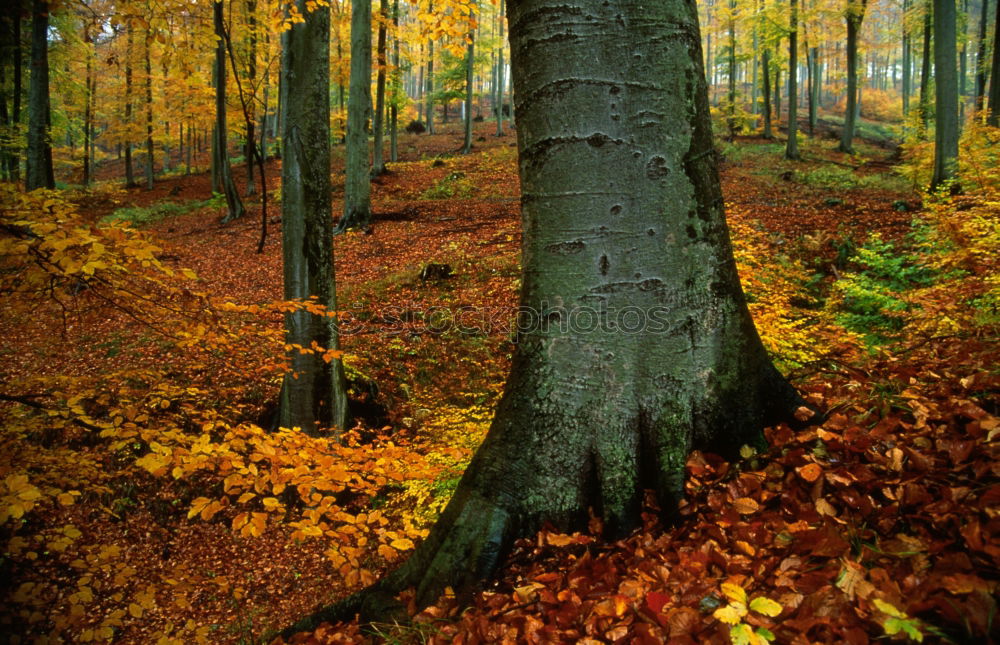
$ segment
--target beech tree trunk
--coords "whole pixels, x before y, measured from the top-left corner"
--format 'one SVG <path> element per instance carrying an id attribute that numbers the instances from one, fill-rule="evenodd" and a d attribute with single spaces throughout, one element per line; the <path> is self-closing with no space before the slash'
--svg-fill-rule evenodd
<path id="1" fill-rule="evenodd" d="M 867 5 L 867 0 L 848 0 L 846 15 L 847 35 L 846 45 L 847 73 L 847 101 L 842 134 L 839 149 L 846 153 L 853 153 L 853 140 L 856 128 L 858 91 L 857 72 L 858 38 Z"/>
<path id="2" fill-rule="evenodd" d="M 389 109 L 390 161 L 394 162 L 398 161 L 398 107 L 400 100 L 401 85 L 400 70 L 400 48 L 399 25 L 399 0 L 394 0 L 393 7 L 393 23 L 394 27 L 393 48 L 393 68 L 391 101 Z"/>
<path id="3" fill-rule="evenodd" d="M 49 75 L 48 62 L 48 42 L 49 8 L 45 0 L 33 0 L 32 11 L 31 70 L 28 107 L 29 117 L 27 140 L 25 181 L 27 190 L 55 187 L 49 126 L 50 122 Z"/>
<path id="4" fill-rule="evenodd" d="M 763 79 L 763 86 L 762 90 L 763 100 L 763 131 L 762 136 L 766 139 L 773 139 L 772 118 L 770 71 L 770 49 L 765 49 L 762 54 Z"/>
<path id="5" fill-rule="evenodd" d="M 215 141 L 218 178 L 227 203 L 227 213 L 222 222 L 228 222 L 242 217 L 246 212 L 233 180 L 228 151 L 228 140 L 226 118 L 226 43 L 222 0 L 216 0 L 213 4 L 214 27 L 217 40 L 215 59 L 215 73 L 216 85 L 215 106 L 216 110 Z"/>
<path id="6" fill-rule="evenodd" d="M 135 184 L 132 154 L 132 113 L 133 109 L 132 98 L 132 63 L 134 36 L 131 21 L 126 24 L 127 39 L 125 68 L 125 96 L 124 123 L 126 130 L 126 139 L 124 146 L 125 179 L 126 187 L 132 188 Z"/>
<path id="7" fill-rule="evenodd" d="M 372 123 L 374 139 L 373 157 L 371 173 L 372 177 L 379 176 L 385 172 L 385 167 L 383 150 L 384 144 L 384 126 L 387 58 L 386 53 L 386 24 L 388 20 L 388 0 L 381 0 L 380 7 L 380 18 L 377 35 L 377 61 L 376 100 Z"/>
<path id="8" fill-rule="evenodd" d="M 512 368 L 491 428 L 435 527 L 406 563 L 372 588 L 300 622 L 288 632 L 310 628 L 322 620 L 366 610 L 378 596 L 415 585 L 418 605 L 433 602 L 447 585 L 461 594 L 493 574 L 516 538 L 533 534 L 546 522 L 565 532 L 585 528 L 590 507 L 601 513 L 608 537 L 621 536 L 639 524 L 644 489 L 652 489 L 668 516 L 682 497 L 686 456 L 693 447 L 734 455 L 742 444 L 760 442 L 763 425 L 788 416 L 799 404 L 798 396 L 772 366 L 753 326 L 738 279 L 725 219 L 712 135 L 695 4 L 684 0 L 606 2 L 602 0 L 508 0 L 512 67 L 516 95 L 524 241 L 519 335 Z"/>
<path id="9" fill-rule="evenodd" d="M 432 38 L 428 38 L 428 59 L 426 67 L 426 73 L 425 106 L 427 130 L 428 134 L 434 134 L 434 103 L 433 99 L 434 85 L 434 42 Z M 433 15 L 433 0 L 430 0 L 428 4 L 428 12 Z"/>
<path id="10" fill-rule="evenodd" d="M 989 113 L 987 117 L 987 123 L 994 127 L 1000 127 L 1000 27 L 995 25 L 1000 25 L 1000 0 L 995 3 L 994 38 L 991 73 L 992 78 L 988 98 Z"/>
<path id="11" fill-rule="evenodd" d="M 464 101 L 464 141 L 462 149 L 462 154 L 468 154 L 472 148 L 472 129 L 473 119 L 472 114 L 473 92 L 474 68 L 475 34 L 471 29 L 468 34 L 469 41 L 467 47 L 466 74 L 466 95 Z M 470 20 L 474 18 L 474 9 L 470 7 Z"/>
<path id="12" fill-rule="evenodd" d="M 371 0 L 351 0 L 351 54 L 346 143 L 346 169 L 344 210 L 336 232 L 342 232 L 352 228 L 368 228 L 371 223 L 369 150 L 366 124 L 371 113 Z"/>
<path id="13" fill-rule="evenodd" d="M 281 99 L 284 110 L 282 121 L 282 237 L 284 272 L 284 297 L 289 300 L 314 298 L 329 312 L 336 312 L 331 203 L 329 97 L 329 45 L 330 11 L 328 4 L 306 10 L 307 0 L 297 0 L 295 5 L 306 22 L 296 23 L 283 35 Z M 347 402 L 343 367 L 339 358 L 326 363 L 321 355 L 292 349 L 288 356 L 291 370 L 284 380 L 280 397 L 278 425 L 314 434 L 322 429 L 343 430 L 347 421 Z M 306 348 L 316 344 L 325 349 L 339 349 L 336 318 L 297 310 L 285 316 L 286 342 Z"/>
<path id="14" fill-rule="evenodd" d="M 934 170 L 931 188 L 937 188 L 943 183 L 956 177 L 956 167 L 958 152 L 959 126 L 958 103 L 958 83 L 956 75 L 956 27 L 957 21 L 955 0 L 934 0 L 934 37 L 935 79 L 935 143 Z"/>
<path id="15" fill-rule="evenodd" d="M 498 19 L 499 25 L 499 43 L 497 75 L 497 85 L 495 96 L 496 136 L 503 136 L 503 107 L 505 76 L 505 70 L 504 49 L 506 41 L 504 30 L 504 18 L 505 4 L 506 0 L 500 0 L 500 6 Z"/>
<path id="16" fill-rule="evenodd" d="M 912 41 L 906 18 L 910 8 L 910 0 L 904 0 L 902 14 L 902 28 L 903 32 L 902 39 L 902 109 L 904 118 L 909 115 L 909 109 L 910 97 L 912 93 Z"/>
<path id="17" fill-rule="evenodd" d="M 986 50 L 987 32 L 988 0 L 982 0 L 980 7 L 980 18 L 977 42 L 976 65 L 976 70 L 974 94 L 974 105 L 977 115 L 981 112 L 984 106 L 984 102 L 986 83 Z"/>
<path id="18" fill-rule="evenodd" d="M 146 153 L 145 174 L 147 190 L 152 190 L 154 186 L 154 156 L 153 133 L 153 112 L 151 58 L 150 53 L 152 37 L 151 27 L 147 27 L 144 43 L 144 60 L 145 78 L 144 82 L 146 115 Z"/>
<path id="19" fill-rule="evenodd" d="M 931 8 L 930 0 L 926 0 L 923 24 L 923 43 L 919 99 L 920 119 L 921 127 L 920 138 L 925 138 L 929 126 L 930 110 L 930 99 L 929 88 L 931 72 L 931 37 L 932 31 Z"/>

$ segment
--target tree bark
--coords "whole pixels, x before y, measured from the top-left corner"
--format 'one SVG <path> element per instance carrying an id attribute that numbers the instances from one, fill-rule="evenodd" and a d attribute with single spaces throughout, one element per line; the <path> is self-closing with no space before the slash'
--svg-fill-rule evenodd
<path id="1" fill-rule="evenodd" d="M 256 133 L 256 113 L 255 109 L 257 92 L 256 83 L 257 33 L 256 6 L 255 0 L 247 0 L 246 4 L 248 37 L 247 76 L 250 98 L 245 101 L 241 95 L 241 102 L 245 107 L 245 123 L 246 131 L 245 150 L 244 154 L 247 174 L 245 193 L 248 197 L 256 194 L 256 187 L 254 177 L 254 171 L 255 151 L 257 146 Z M 238 74 L 234 69 L 234 79 Z M 232 46 L 231 41 L 229 45 L 230 51 Z M 266 112 L 266 102 L 264 108 Z"/>
<path id="2" fill-rule="evenodd" d="M 770 71 L 770 49 L 764 49 L 762 55 L 763 79 L 763 86 L 762 90 L 763 98 L 763 131 L 762 136 L 766 139 L 773 139 L 771 94 Z"/>
<path id="3" fill-rule="evenodd" d="M 986 50 L 987 32 L 988 0 L 982 0 L 980 7 L 980 17 L 977 43 L 976 64 L 976 70 L 974 96 L 974 105 L 977 115 L 981 113 L 984 106 L 984 102 L 986 83 Z"/>
<path id="4" fill-rule="evenodd" d="M 473 119 L 472 114 L 473 92 L 474 68 L 475 33 L 470 29 L 467 36 L 468 40 L 467 49 L 466 72 L 466 95 L 464 101 L 464 141 L 462 149 L 462 154 L 467 154 L 471 152 L 472 146 L 472 129 Z M 474 8 L 470 6 L 470 21 L 475 19 Z"/>
<path id="5" fill-rule="evenodd" d="M 844 126 L 840 143 L 839 150 L 846 153 L 854 153 L 853 140 L 855 133 L 858 108 L 858 89 L 857 74 L 858 36 L 863 21 L 866 8 L 867 0 L 848 0 L 846 14 L 847 36 L 846 44 L 847 74 L 847 102 L 844 120 Z"/>
<path id="6" fill-rule="evenodd" d="M 989 101 L 988 106 L 990 111 L 987 117 L 987 123 L 994 127 L 1000 127 L 1000 25 L 1000 1 L 997 1 L 995 10 L 994 31 L 994 41 L 993 46 L 990 89 L 988 99 Z"/>
<path id="7" fill-rule="evenodd" d="M 153 108 L 152 85 L 151 56 L 152 26 L 147 26 L 144 42 L 144 54 L 145 76 L 144 84 L 145 90 L 146 124 L 146 155 L 145 174 L 147 190 L 152 190 L 154 186 L 154 156 L 153 133 Z"/>
<path id="8" fill-rule="evenodd" d="M 44 0 L 33 0 L 32 7 L 31 74 L 29 88 L 29 124 L 27 136 L 26 171 L 25 175 L 26 189 L 30 191 L 40 188 L 55 188 L 52 162 L 52 157 L 49 124 L 50 120 L 49 78 L 48 59 L 48 43 L 49 7 Z"/>
<path id="9" fill-rule="evenodd" d="M 125 179 L 126 187 L 130 188 L 135 185 L 132 152 L 132 118 L 133 106 L 132 102 L 133 74 L 132 64 L 134 37 L 132 24 L 130 18 L 126 16 L 127 23 L 126 28 L 127 40 L 125 62 L 125 95 L 124 124 L 126 131 L 124 146 Z"/>
<path id="10" fill-rule="evenodd" d="M 330 12 L 328 5 L 306 10 L 307 0 L 296 0 L 296 7 L 306 22 L 296 23 L 283 35 L 282 60 L 282 143 L 284 147 L 282 173 L 282 223 L 284 275 L 284 297 L 289 300 L 314 299 L 330 313 L 336 312 L 336 300 L 332 237 L 330 161 L 329 48 Z M 344 429 L 347 421 L 347 404 L 342 363 L 338 358 L 327 363 L 320 354 L 289 351 L 290 372 L 284 378 L 279 404 L 278 425 L 289 428 L 298 427 L 312 435 L 326 428 L 335 432 Z M 339 341 L 335 317 L 296 311 L 285 315 L 286 342 L 306 348 L 316 345 L 325 349 L 339 349 Z"/>
<path id="11" fill-rule="evenodd" d="M 393 50 L 392 98 L 389 110 L 390 154 L 390 161 L 394 162 L 398 161 L 398 107 L 400 100 L 401 87 L 400 68 L 399 8 L 399 0 L 394 0 L 393 7 L 393 23 L 394 27 Z"/>
<path id="12" fill-rule="evenodd" d="M 907 19 L 907 15 L 910 9 L 910 0 L 904 0 L 902 12 L 902 91 L 902 108 L 904 117 L 908 116 L 910 99 L 912 92 L 912 40 L 910 36 Z"/>
<path id="13" fill-rule="evenodd" d="M 931 186 L 932 190 L 946 182 L 955 178 L 958 152 L 959 127 L 958 108 L 958 84 L 956 74 L 956 27 L 957 21 L 955 0 L 934 0 L 934 37 L 935 79 L 935 141 L 934 172 Z"/>
<path id="14" fill-rule="evenodd" d="M 564 532 L 585 528 L 590 507 L 601 513 L 608 538 L 623 535 L 639 523 L 644 488 L 653 489 L 665 514 L 673 515 L 683 494 L 684 466 L 689 451 L 696 446 L 732 456 L 742 444 L 760 442 L 763 425 L 788 416 L 800 403 L 797 395 L 772 366 L 752 324 L 738 279 L 722 207 L 695 5 L 684 0 L 607 3 L 602 0 L 508 0 L 514 91 L 516 95 L 524 241 L 519 333 L 512 368 L 492 425 L 441 518 L 407 563 L 372 588 L 301 622 L 288 632 L 311 628 L 319 621 L 365 609 L 368 600 L 415 585 L 418 605 L 434 601 L 447 585 L 463 595 L 496 570 L 515 539 L 535 533 L 546 522 Z"/>
<path id="15" fill-rule="evenodd" d="M 214 0 L 213 7 L 214 28 L 217 39 L 214 65 L 216 83 L 215 106 L 216 110 L 215 139 L 218 177 L 227 203 L 227 212 L 222 221 L 229 222 L 243 216 L 246 212 L 233 180 L 228 151 L 228 140 L 226 118 L 226 35 L 223 17 L 223 0 Z"/>
<path id="16" fill-rule="evenodd" d="M 931 7 L 930 0 L 926 0 L 923 24 L 923 44 L 919 99 L 921 139 L 925 138 L 929 127 L 930 109 L 930 96 L 929 89 L 931 70 L 931 36 L 932 32 Z"/>
<path id="17" fill-rule="evenodd" d="M 428 59 L 426 67 L 425 106 L 427 129 L 428 134 L 434 134 L 434 103 L 433 99 L 434 85 L 434 43 L 433 38 L 428 38 Z M 429 0 L 428 5 L 428 12 L 433 15 L 433 0 Z"/>
<path id="18" fill-rule="evenodd" d="M 383 150 L 384 144 L 384 125 L 387 59 L 386 52 L 386 26 L 388 19 L 388 0 L 381 0 L 380 7 L 380 17 L 377 35 L 377 61 L 376 100 L 372 123 L 374 142 L 371 176 L 375 177 L 385 173 L 385 167 Z"/>
<path id="19" fill-rule="evenodd" d="M 351 0 L 351 52 L 350 83 L 348 99 L 348 117 L 346 141 L 346 172 L 344 206 L 343 214 L 337 228 L 338 233 L 353 228 L 367 229 L 371 224 L 369 151 L 366 124 L 371 112 L 371 0 Z"/>
<path id="20" fill-rule="evenodd" d="M 498 15 L 499 31 L 498 66 L 497 71 L 497 83 L 495 105 L 496 127 L 496 136 L 503 136 L 503 118 L 505 74 L 504 45 L 505 47 L 504 18 L 505 4 L 506 0 L 500 0 L 499 17 Z"/>
<path id="21" fill-rule="evenodd" d="M 790 0 L 789 64 L 789 98 L 787 134 L 785 157 L 790 160 L 796 160 L 800 159 L 797 143 L 797 135 L 798 127 L 797 110 L 799 97 L 798 90 L 798 0 Z"/>

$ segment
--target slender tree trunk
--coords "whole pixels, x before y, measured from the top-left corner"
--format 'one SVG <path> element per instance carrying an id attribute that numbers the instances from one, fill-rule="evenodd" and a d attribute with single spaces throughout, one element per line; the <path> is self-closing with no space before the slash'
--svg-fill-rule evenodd
<path id="1" fill-rule="evenodd" d="M 374 597 L 415 586 L 418 606 L 434 601 L 448 585 L 462 596 L 495 571 L 516 539 L 533 534 L 546 523 L 563 532 L 586 528 L 589 508 L 599 509 L 609 539 L 626 534 L 639 524 L 644 488 L 653 490 L 665 515 L 673 515 L 683 494 L 685 462 L 692 447 L 737 455 L 740 445 L 759 442 L 764 424 L 789 417 L 801 400 L 772 366 L 754 328 L 740 286 L 723 213 L 694 3 L 678 0 L 605 6 L 603 0 L 509 0 L 512 66 L 517 107 L 524 238 L 521 307 L 522 315 L 511 371 L 490 429 L 437 524 L 409 560 L 375 587 L 295 625 L 305 630 L 340 613 L 352 615 Z M 622 312 L 642 313 L 648 324 L 635 327 Z M 611 103 L 628 112 L 615 121 Z M 640 64 L 631 57 L 638 47 L 644 55 Z M 552 115 L 573 115 L 573 120 L 553 119 Z"/>
<path id="2" fill-rule="evenodd" d="M 283 36 L 282 59 L 283 127 L 282 242 L 284 269 L 284 296 L 288 301 L 313 298 L 329 312 L 336 312 L 336 300 L 332 236 L 330 163 L 329 46 L 330 12 L 328 5 L 306 10 L 307 0 L 297 0 L 295 5 L 306 21 L 294 24 Z M 326 350 L 339 350 L 336 318 L 300 310 L 285 315 L 286 343 L 295 346 L 288 354 L 290 371 L 284 378 L 279 404 L 278 425 L 288 428 L 297 427 L 312 435 L 325 428 L 335 432 L 345 429 L 347 421 L 347 402 L 343 368 L 339 356 L 327 362 L 320 353 L 301 353 L 297 347 L 310 348 L 315 344 Z"/>
<path id="3" fill-rule="evenodd" d="M 394 27 L 393 50 L 392 100 L 389 108 L 390 142 L 390 160 L 394 162 L 398 161 L 398 106 L 400 102 L 402 81 L 400 74 L 400 48 L 399 25 L 399 0 L 393 0 L 393 23 Z"/>
<path id="4" fill-rule="evenodd" d="M 987 30 L 987 21 L 989 0 L 981 0 L 980 15 L 976 59 L 976 67 L 974 105 L 977 115 L 983 111 L 986 83 L 986 52 Z"/>
<path id="5" fill-rule="evenodd" d="M 144 43 L 144 58 L 145 80 L 144 78 L 146 113 L 146 155 L 145 174 L 147 190 L 152 190 L 154 186 L 154 157 L 153 134 L 153 111 L 151 57 L 150 53 L 152 37 L 151 27 L 147 27 Z"/>
<path id="6" fill-rule="evenodd" d="M 346 177 L 343 215 L 337 227 L 338 234 L 350 228 L 368 229 L 371 225 L 370 180 L 368 138 L 365 127 L 371 112 L 371 0 L 351 0 L 351 61 L 346 150 Z"/>
<path id="7" fill-rule="evenodd" d="M 464 106 L 464 141 L 462 149 L 462 154 L 468 154 L 472 148 L 472 128 L 473 120 L 472 113 L 474 69 L 475 32 L 471 29 L 468 34 L 469 41 L 467 47 L 466 74 L 466 94 Z M 474 20 L 474 5 L 470 9 L 470 20 Z"/>
<path id="8" fill-rule="evenodd" d="M 858 96 L 859 92 L 857 74 L 858 60 L 858 37 L 866 8 L 867 0 L 848 0 L 846 16 L 847 32 L 847 40 L 846 44 L 847 54 L 847 103 L 841 140 L 839 148 L 842 152 L 853 153 L 853 142 L 858 112 Z"/>
<path id="9" fill-rule="evenodd" d="M 962 36 L 959 55 L 958 96 L 958 127 L 960 132 L 965 119 L 967 72 L 967 47 L 969 39 L 968 36 L 968 25 L 964 24 L 965 29 Z M 969 4 L 968 0 L 963 0 L 962 16 L 966 16 L 962 23 L 967 23 L 969 12 L 968 13 Z"/>
<path id="10" fill-rule="evenodd" d="M 425 107 L 427 127 L 427 132 L 434 135 L 434 103 L 433 99 L 434 85 L 434 44 L 433 39 L 428 38 L 428 55 L 425 92 Z M 429 0 L 428 7 L 428 12 L 433 14 L 433 0 Z"/>
<path id="11" fill-rule="evenodd" d="M 500 0 L 500 6 L 498 18 L 499 28 L 499 39 L 496 96 L 495 105 L 496 127 L 496 136 L 501 136 L 504 134 L 503 129 L 503 121 L 505 72 L 504 47 L 506 43 L 504 29 L 505 25 L 504 16 L 506 0 Z"/>
<path id="12" fill-rule="evenodd" d="M 798 99 L 798 0 L 790 0 L 789 64 L 789 110 L 785 156 L 789 160 L 799 160 L 797 141 L 798 122 L 797 115 Z"/>
<path id="13" fill-rule="evenodd" d="M 217 38 L 215 57 L 216 92 L 215 99 L 216 116 L 215 135 L 219 179 L 226 198 L 228 211 L 222 222 L 229 222 L 243 216 L 246 212 L 233 180 L 229 159 L 226 117 L 226 35 L 223 17 L 223 0 L 216 0 L 213 4 L 214 27 Z"/>
<path id="14" fill-rule="evenodd" d="M 988 98 L 988 106 L 989 112 L 987 118 L 987 123 L 994 127 L 1000 127 L 1000 1 L 996 1 L 995 4 L 994 36 L 991 73 L 992 77 Z"/>
<path id="15" fill-rule="evenodd" d="M 386 53 L 386 27 L 388 20 L 388 0 L 381 0 L 379 16 L 380 17 L 377 35 L 377 63 L 376 100 L 372 123 L 374 138 L 374 144 L 371 177 L 377 177 L 385 172 L 384 156 L 383 152 L 384 144 L 384 126 L 387 58 Z"/>
<path id="16" fill-rule="evenodd" d="M 771 94 L 770 71 L 770 50 L 765 48 L 762 54 L 762 62 L 763 72 L 762 76 L 763 84 L 763 131 L 762 136 L 766 139 L 773 139 Z"/>
<path id="17" fill-rule="evenodd" d="M 132 119 L 133 105 L 132 100 L 133 78 L 132 62 L 134 39 L 132 23 L 128 21 L 126 25 L 127 42 L 126 49 L 125 74 L 125 95 L 124 126 L 126 130 L 126 139 L 124 144 L 125 181 L 128 188 L 134 187 L 135 183 L 132 154 Z"/>
<path id="18" fill-rule="evenodd" d="M 932 21 L 931 0 L 925 0 L 925 9 L 923 27 L 923 46 L 921 72 L 919 102 L 921 129 L 920 138 L 925 139 L 929 128 L 930 108 L 930 96 L 929 89 L 931 70 L 931 45 Z"/>
<path id="19" fill-rule="evenodd" d="M 736 49 L 735 22 L 736 0 L 730 0 L 729 5 L 730 14 L 728 26 L 729 30 L 728 81 L 728 104 L 727 108 L 728 116 L 728 127 L 730 140 L 734 139 L 737 133 L 738 125 L 736 114 Z"/>
<path id="20" fill-rule="evenodd" d="M 934 0 L 934 9 L 935 106 L 935 145 L 934 172 L 931 187 L 933 189 L 956 177 L 956 167 L 958 152 L 959 124 L 958 113 L 958 84 L 955 72 L 956 68 L 956 29 L 957 21 L 955 0 Z"/>
<path id="21" fill-rule="evenodd" d="M 26 173 L 25 172 L 26 190 L 55 187 L 52 163 L 50 132 L 49 128 L 50 118 L 48 47 L 49 8 L 45 0 L 33 0 L 32 7 L 31 74 L 29 89 L 29 124 L 27 138 Z"/>
<path id="22" fill-rule="evenodd" d="M 249 100 L 241 100 L 242 104 L 246 106 L 245 112 L 246 133 L 244 157 L 246 164 L 246 179 L 245 196 L 251 196 L 256 194 L 256 187 L 254 179 L 254 164 L 255 156 L 254 152 L 257 145 L 256 136 L 256 122 L 255 99 L 257 95 L 256 85 L 257 41 L 256 0 L 247 0 L 246 5 L 248 37 L 247 72 L 247 80 L 249 88 Z M 237 72 L 234 70 L 234 78 Z"/>
<path id="23" fill-rule="evenodd" d="M 94 104 L 93 85 L 93 66 L 94 60 L 93 39 L 88 26 L 84 33 L 84 42 L 87 48 L 87 56 L 84 99 L 85 103 L 84 118 L 83 173 L 83 186 L 90 186 L 93 179 L 93 161 L 91 147 L 93 131 L 93 108 Z M 2 101 L 5 110 L 6 104 L 6 96 Z M 4 82 L 0 77 L 0 85 Z"/>
<path id="24" fill-rule="evenodd" d="M 910 100 L 912 92 L 912 41 L 908 27 L 907 16 L 910 10 L 910 0 L 903 0 L 902 27 L 903 32 L 902 39 L 902 108 L 904 118 L 909 115 L 910 104 Z"/>
<path id="25" fill-rule="evenodd" d="M 780 130 L 781 116 L 781 97 L 782 92 L 781 75 L 781 69 L 779 64 L 775 69 L 774 75 L 773 100 L 775 108 L 774 122 Z"/>
<path id="26" fill-rule="evenodd" d="M 808 98 L 808 110 L 809 132 L 810 136 L 814 136 L 817 122 L 817 102 L 819 90 L 819 84 L 820 78 L 818 64 L 819 48 L 814 46 L 807 49 L 808 90 L 807 94 Z"/>

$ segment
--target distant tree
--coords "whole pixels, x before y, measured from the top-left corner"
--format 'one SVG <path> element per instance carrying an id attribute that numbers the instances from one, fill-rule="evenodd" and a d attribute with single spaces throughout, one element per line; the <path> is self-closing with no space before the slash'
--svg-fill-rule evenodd
<path id="1" fill-rule="evenodd" d="M 799 160 L 797 141 L 798 121 L 797 117 L 798 95 L 798 0 L 790 0 L 789 59 L 789 98 L 787 135 L 785 158 L 792 160 Z"/>
<path id="2" fill-rule="evenodd" d="M 994 36 L 992 60 L 990 89 L 988 98 L 989 114 L 987 118 L 987 123 L 992 126 L 996 127 L 1000 127 L 1000 1 L 996 1 L 995 6 Z"/>
<path id="3" fill-rule="evenodd" d="M 387 62 L 386 48 L 387 42 L 388 0 L 381 0 L 380 5 L 377 35 L 377 50 L 376 99 L 372 122 L 374 141 L 371 174 L 374 177 L 385 173 L 384 150 L 384 143 L 386 94 Z"/>
<path id="4" fill-rule="evenodd" d="M 216 82 L 215 103 L 215 165 L 221 189 L 225 196 L 227 204 L 227 213 L 223 221 L 228 222 L 242 217 L 245 211 L 234 182 L 229 159 L 226 110 L 226 35 L 223 8 L 223 0 L 214 0 L 213 5 L 213 24 L 217 40 L 215 49 L 214 74 Z"/>
<path id="5" fill-rule="evenodd" d="M 336 296 L 333 258 L 330 163 L 329 47 L 330 5 L 318 5 L 309 10 L 310 0 L 296 0 L 294 6 L 306 21 L 294 23 L 283 36 L 281 72 L 284 113 L 282 123 L 283 162 L 282 171 L 282 222 L 284 278 L 284 297 L 289 300 L 315 299 L 328 313 L 336 312 Z M 327 361 L 321 351 L 302 353 L 299 349 L 337 350 L 340 345 L 335 317 L 298 310 L 285 315 L 286 343 L 298 346 L 289 351 L 290 371 L 283 380 L 277 421 L 281 427 L 299 427 L 313 435 L 321 428 L 343 430 L 347 419 L 347 401 L 343 366 L 338 357 Z"/>
<path id="6" fill-rule="evenodd" d="M 586 528 L 589 508 L 600 509 L 608 537 L 621 536 L 639 524 L 644 488 L 653 489 L 665 514 L 672 515 L 683 495 L 686 457 L 695 446 L 733 456 L 743 444 L 760 442 L 764 425 L 791 417 L 801 400 L 773 366 L 755 330 L 739 282 L 722 207 L 695 4 L 684 0 L 609 4 L 602 0 L 508 0 L 508 8 L 522 190 L 524 247 L 519 335 L 511 370 L 492 425 L 436 526 L 404 565 L 366 591 L 300 622 L 294 629 L 310 629 L 320 621 L 376 607 L 384 596 L 415 585 L 418 604 L 431 603 L 448 585 L 461 594 L 495 571 L 515 540 L 549 524 L 565 532 Z"/>

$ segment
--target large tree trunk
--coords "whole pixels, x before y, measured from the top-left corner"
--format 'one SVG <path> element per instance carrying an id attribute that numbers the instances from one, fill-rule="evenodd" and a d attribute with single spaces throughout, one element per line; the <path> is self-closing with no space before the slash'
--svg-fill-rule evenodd
<path id="1" fill-rule="evenodd" d="M 29 115 L 29 124 L 27 136 L 26 167 L 25 182 L 28 191 L 40 188 L 55 188 L 54 180 L 49 126 L 50 120 L 49 78 L 48 59 L 48 42 L 49 8 L 45 0 L 33 0 L 32 11 L 31 70 L 28 107 Z"/>
<path id="2" fill-rule="evenodd" d="M 380 17 L 377 35 L 377 64 L 376 99 L 372 122 L 374 141 L 373 156 L 371 174 L 374 177 L 385 173 L 384 152 L 384 126 L 387 58 L 386 53 L 386 27 L 388 19 L 388 0 L 381 0 L 380 7 Z"/>
<path id="3" fill-rule="evenodd" d="M 789 63 L 789 98 L 787 134 L 785 157 L 791 160 L 799 160 L 797 141 L 798 121 L 797 116 L 798 98 L 798 0 L 790 0 Z"/>
<path id="4" fill-rule="evenodd" d="M 283 35 L 281 100 L 283 107 L 282 225 L 284 272 L 284 297 L 289 300 L 303 300 L 313 297 L 331 313 L 336 311 L 336 301 L 332 238 L 330 162 L 329 47 L 330 10 L 328 5 L 306 10 L 307 0 L 296 0 L 296 7 L 306 22 L 296 23 Z M 342 363 L 338 358 L 328 362 L 318 353 L 301 353 L 294 347 L 289 353 L 290 371 L 283 381 L 277 423 L 282 427 L 298 427 L 310 434 L 322 429 L 343 430 L 347 419 L 347 404 Z M 309 349 L 315 342 L 320 348 L 337 350 L 339 346 L 335 317 L 297 311 L 285 315 L 286 343 Z"/>
<path id="5" fill-rule="evenodd" d="M 858 93 L 857 73 L 858 37 L 864 16 L 867 0 L 848 0 L 846 15 L 847 37 L 846 43 L 847 75 L 847 98 L 843 129 L 839 148 L 842 152 L 853 153 L 853 140 L 855 133 L 857 115 Z"/>
<path id="6" fill-rule="evenodd" d="M 934 15 L 935 100 L 935 143 L 934 170 L 931 188 L 935 188 L 947 181 L 955 178 L 958 152 L 959 127 L 958 108 L 958 84 L 956 74 L 956 9 L 955 0 L 935 0 Z"/>
<path id="7" fill-rule="evenodd" d="M 228 151 L 228 140 L 226 120 L 226 49 L 225 28 L 223 18 L 223 0 L 215 0 L 213 7 L 214 28 L 217 39 L 215 58 L 215 68 L 216 88 L 215 105 L 216 111 L 215 140 L 218 177 L 227 202 L 227 213 L 222 222 L 228 222 L 242 217 L 246 212 L 233 180 Z"/>
<path id="8" fill-rule="evenodd" d="M 418 605 L 433 601 L 447 585 L 462 594 L 493 573 L 516 538 L 534 533 L 546 522 L 565 532 L 586 527 L 589 507 L 601 513 L 608 536 L 619 536 L 638 526 L 644 489 L 653 489 L 665 514 L 673 514 L 682 495 L 686 456 L 696 446 L 733 456 L 742 444 L 759 442 L 763 425 L 788 415 L 800 404 L 797 395 L 773 368 L 753 326 L 738 279 L 722 207 L 695 5 L 685 0 L 609 4 L 602 0 L 508 0 L 522 195 L 524 242 L 519 336 L 511 371 L 492 426 L 439 521 L 408 561 L 374 588 L 298 624 L 300 630 L 340 613 L 364 610 L 364 600 L 415 585 Z"/>
<path id="9" fill-rule="evenodd" d="M 351 228 L 367 229 L 371 223 L 369 150 L 366 124 L 371 112 L 371 0 L 351 0 L 351 53 L 346 150 L 346 169 L 344 211 L 336 231 L 341 232 Z"/>

